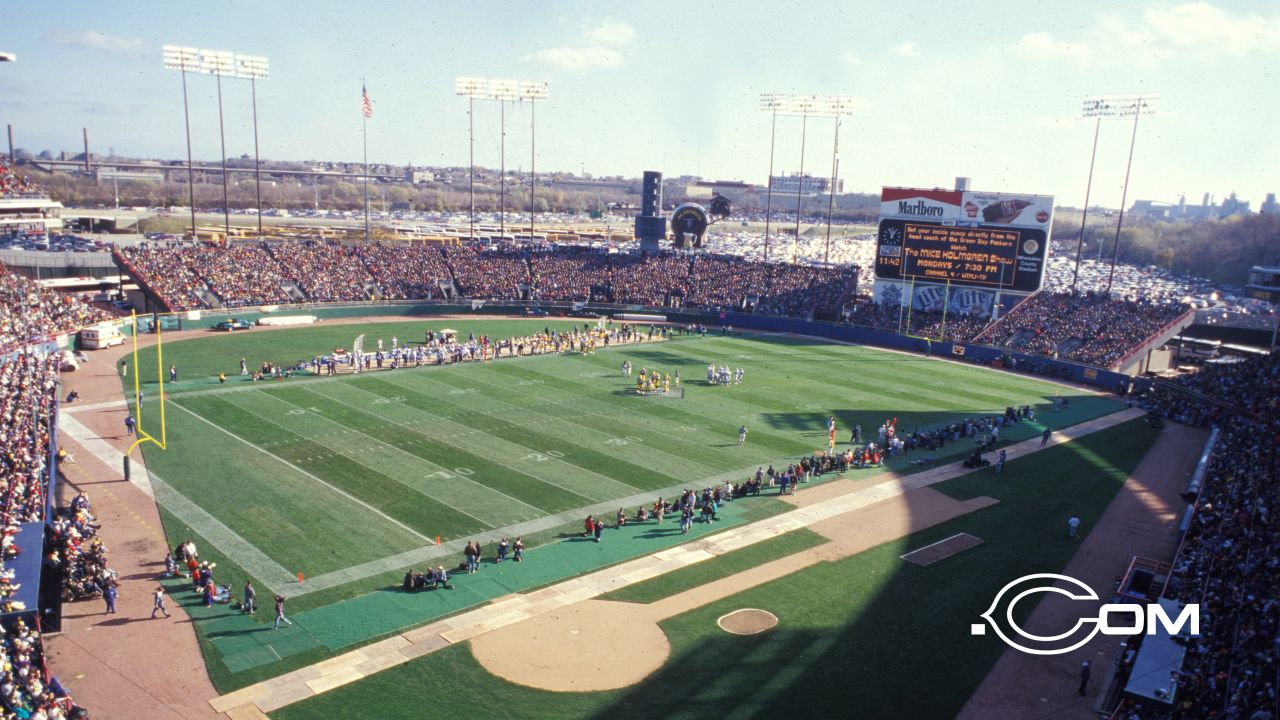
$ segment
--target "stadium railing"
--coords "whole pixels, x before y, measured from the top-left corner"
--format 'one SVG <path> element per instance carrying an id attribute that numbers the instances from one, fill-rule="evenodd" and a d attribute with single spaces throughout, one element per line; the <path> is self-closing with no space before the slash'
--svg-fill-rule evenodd
<path id="1" fill-rule="evenodd" d="M 1152 334 L 1118 361 L 1112 364 L 1109 369 L 1116 370 L 1124 367 L 1135 358 L 1142 353 L 1150 349 L 1151 339 L 1158 337 L 1164 334 L 1180 323 L 1186 322 L 1189 318 L 1193 320 L 1197 310 L 1193 308 L 1188 310 Z"/>

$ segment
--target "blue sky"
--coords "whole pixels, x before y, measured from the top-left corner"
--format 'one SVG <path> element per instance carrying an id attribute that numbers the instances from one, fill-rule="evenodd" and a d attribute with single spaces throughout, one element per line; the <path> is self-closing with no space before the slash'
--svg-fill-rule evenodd
<path id="1" fill-rule="evenodd" d="M 456 166 L 467 163 L 467 102 L 453 94 L 458 75 L 546 80 L 550 97 L 537 108 L 538 168 L 636 176 L 644 169 L 763 183 L 768 170 L 769 116 L 758 108 L 762 91 L 854 97 L 857 110 L 841 125 L 840 175 L 848 190 L 877 191 L 882 185 L 949 186 L 957 175 L 972 176 L 975 189 L 1051 194 L 1067 205 L 1082 202 L 1094 126 L 1076 116 L 1085 95 L 1158 92 L 1160 113 L 1140 123 L 1129 197 L 1198 201 L 1205 191 L 1220 199 L 1233 190 L 1258 207 L 1265 192 L 1280 192 L 1280 77 L 1280 7 L 1274 3 L 960 2 L 666 2 L 295 2 L 121 3 L 9 0 L 0 50 L 18 54 L 18 63 L 0 65 L 0 122 L 13 124 L 18 147 L 78 150 L 81 127 L 88 127 L 95 151 L 169 158 L 185 156 L 179 76 L 162 68 L 161 45 L 178 44 L 269 56 L 272 78 L 258 84 L 262 153 L 274 159 L 360 159 L 360 79 L 365 76 L 376 111 L 368 129 L 371 161 Z M 1118 206 L 1131 126 L 1122 120 L 1104 120 L 1092 200 Z M 189 78 L 196 159 L 218 157 L 216 101 L 213 78 Z M 223 80 L 229 155 L 252 152 L 248 82 Z M 476 158 L 479 165 L 498 166 L 498 106 L 476 103 Z M 832 120 L 810 119 L 804 168 L 822 176 L 831 173 Z M 507 166 L 529 168 L 528 107 L 508 109 Z M 800 119 L 779 118 L 775 171 L 794 172 L 800 165 Z"/>

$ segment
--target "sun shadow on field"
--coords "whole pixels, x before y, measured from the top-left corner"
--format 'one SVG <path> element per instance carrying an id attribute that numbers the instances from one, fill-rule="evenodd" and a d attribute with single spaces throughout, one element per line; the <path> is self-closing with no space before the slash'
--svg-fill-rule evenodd
<path id="1" fill-rule="evenodd" d="M 1011 461 L 1001 476 L 987 469 L 944 482 L 928 492 L 905 494 L 893 506 L 876 504 L 832 536 L 853 543 L 848 558 L 813 545 L 790 557 L 821 561 L 745 590 L 731 581 L 717 592 L 714 571 L 691 589 L 680 581 L 660 603 L 676 602 L 661 626 L 671 645 L 671 656 L 658 671 L 624 690 L 584 693 L 537 690 L 490 676 L 464 647 L 448 648 L 271 713 L 276 720 L 347 716 L 356 710 L 371 717 L 408 717 L 420 712 L 421 696 L 449 697 L 451 713 L 459 717 L 487 717 L 505 713 L 527 719 L 654 717 L 674 718 L 779 717 L 952 718 L 959 712 L 1005 648 L 995 636 L 973 637 L 969 629 L 1005 582 L 1028 573 L 1061 571 L 1080 545 L 1066 538 L 1064 519 L 1075 513 L 1092 529 L 1148 446 L 1155 434 L 1137 421 Z M 740 608 L 761 608 L 779 617 L 779 626 L 756 635 L 732 637 L 717 627 L 717 618 Z M 902 554 L 938 543 L 963 531 L 982 539 L 984 543 L 925 567 L 901 561 Z M 939 495 L 955 498 L 987 496 L 999 503 L 937 524 Z M 1073 685 L 1067 683 L 1052 707 L 1076 702 Z M 541 663 L 555 662 L 552 646 L 531 649 Z M 714 593 L 725 599 L 686 603 L 689 593 Z M 618 647 L 609 662 L 626 663 L 628 648 Z M 1020 622 L 1034 609 L 1029 601 L 1014 610 Z M 810 529 L 821 534 L 834 530 L 820 523 Z"/>
<path id="2" fill-rule="evenodd" d="M 962 708 L 1005 648 L 995 637 L 972 637 L 969 629 L 1006 581 L 1031 572 L 1060 572 L 1080 545 L 1065 538 L 1065 518 L 1076 512 L 1093 527 L 1155 435 L 1131 422 L 1125 432 L 1101 433 L 1091 439 L 1092 449 L 1063 445 L 1010 463 L 1002 477 L 982 470 L 938 486 L 956 485 L 950 495 L 997 497 L 1000 503 L 839 560 L 824 562 L 666 620 L 661 624 L 672 644 L 671 658 L 659 671 L 592 710 L 591 718 L 607 720 L 640 712 L 656 717 L 791 717 L 952 718 Z M 901 554 L 937 543 L 962 531 L 981 537 L 985 543 L 924 568 L 899 560 Z M 732 637 L 716 628 L 716 619 L 739 608 L 760 608 L 776 614 L 780 625 L 757 635 Z M 1076 701 L 1072 687 L 1064 686 L 1053 707 Z M 1014 610 L 1018 621 L 1027 619 L 1036 604 L 1028 601 Z M 907 494 L 910 516 L 918 514 Z M 1117 567 L 1127 559 L 1118 553 Z"/>

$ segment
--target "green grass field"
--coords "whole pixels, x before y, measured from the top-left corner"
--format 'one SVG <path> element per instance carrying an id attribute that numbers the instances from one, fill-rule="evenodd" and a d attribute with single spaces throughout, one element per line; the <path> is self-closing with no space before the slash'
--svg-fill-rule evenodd
<path id="1" fill-rule="evenodd" d="M 1065 537 L 1064 518 L 1075 512 L 1091 528 L 1158 435 L 1139 420 L 1009 463 L 1002 475 L 975 473 L 936 486 L 957 498 L 988 494 L 1001 503 L 836 562 L 825 562 L 661 623 L 673 649 L 666 665 L 639 684 L 621 691 L 578 693 L 549 692 L 523 687 L 496 678 L 479 666 L 466 644 L 451 647 L 271 714 L 277 720 L 317 720 L 355 712 L 373 717 L 411 717 L 421 709 L 421 697 L 442 697 L 455 717 L 586 718 L 650 717 L 677 718 L 830 717 L 943 719 L 955 717 L 1005 648 L 997 639 L 971 637 L 967 628 L 1006 581 L 1026 573 L 1061 571 L 1079 547 Z M 762 547 L 742 550 L 672 574 L 670 586 L 658 579 L 637 586 L 632 598 L 620 593 L 614 598 L 648 602 L 684 589 L 678 575 L 696 570 L 706 581 L 741 570 L 742 552 L 769 559 L 774 555 Z M 927 568 L 900 561 L 900 555 L 958 533 L 969 531 L 985 543 Z M 730 636 L 716 627 L 718 616 L 742 607 L 765 608 L 780 617 L 777 629 L 755 636 Z M 770 543 L 789 542 L 802 552 L 809 539 L 784 536 Z"/>
<path id="2" fill-rule="evenodd" d="M 274 590 L 289 595 L 296 626 L 265 634 L 268 611 L 254 619 L 219 609 L 191 608 L 216 687 L 226 691 L 329 656 L 339 650 L 510 592 L 545 584 L 680 542 L 680 537 L 629 532 L 590 554 L 565 541 L 589 511 L 606 514 L 709 483 L 744 479 L 760 465 L 784 465 L 825 446 L 825 419 L 836 415 L 842 447 L 854 423 L 869 437 L 889 417 L 907 431 L 1020 404 L 1040 405 L 1042 421 L 1058 428 L 1115 411 L 1119 403 L 1024 377 L 908 355 L 788 338 L 687 338 L 604 350 L 592 355 L 545 356 L 454 367 L 409 369 L 352 376 L 251 383 L 236 376 L 239 360 L 291 362 L 349 345 L 356 332 L 366 333 L 366 349 L 382 338 L 420 339 L 426 327 L 504 337 L 572 323 L 510 320 L 371 323 L 220 335 L 165 344 L 165 364 L 177 364 L 182 380 L 168 389 L 168 451 L 144 445 L 171 544 L 193 537 L 204 555 L 219 562 L 218 580 L 238 588 L 251 577 L 265 598 Z M 451 543 L 479 536 L 489 548 L 498 535 L 524 536 L 540 562 L 477 580 L 447 606 L 405 605 L 404 596 L 389 591 L 410 564 L 456 564 L 460 554 Z M 682 374 L 687 392 L 684 399 L 636 397 L 617 368 L 624 358 L 641 367 Z M 725 524 L 747 522 L 785 509 L 778 501 L 763 498 L 733 505 Z M 745 367 L 745 384 L 714 388 L 702 382 L 708 362 Z M 1045 425 L 1024 422 L 1002 433 L 1005 443 L 1036 436 Z M 1071 411 L 1048 414 L 1048 401 L 1059 388 L 1071 401 Z M 932 456 L 954 460 L 970 449 L 959 442 Z M 149 391 L 143 426 L 153 431 L 155 393 Z M 143 353 L 143 378 L 154 373 L 154 353 Z M 737 446 L 736 429 L 742 423 L 751 431 L 746 446 Z M 909 458 L 894 459 L 888 468 L 909 473 Z M 219 370 L 231 377 L 225 388 L 213 380 Z M 668 591 L 656 584 L 632 597 Z M 883 471 L 863 469 L 854 480 Z"/>

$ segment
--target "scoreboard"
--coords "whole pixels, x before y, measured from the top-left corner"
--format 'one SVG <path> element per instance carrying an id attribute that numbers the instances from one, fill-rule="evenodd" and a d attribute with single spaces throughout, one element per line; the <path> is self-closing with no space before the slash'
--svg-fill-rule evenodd
<path id="1" fill-rule="evenodd" d="M 983 226 L 965 227 L 890 219 L 880 222 L 875 272 L 877 277 L 888 280 L 912 280 L 1002 288 L 1016 292 L 1034 292 L 1039 289 L 1046 246 L 1046 233 L 1040 229 Z"/>
<path id="2" fill-rule="evenodd" d="M 885 188 L 882 194 L 881 219 L 878 227 L 875 266 L 875 278 L 892 283 L 926 283 L 1033 294 L 1041 288 L 1048 250 L 1053 206 L 1053 197 L 906 188 Z"/>

